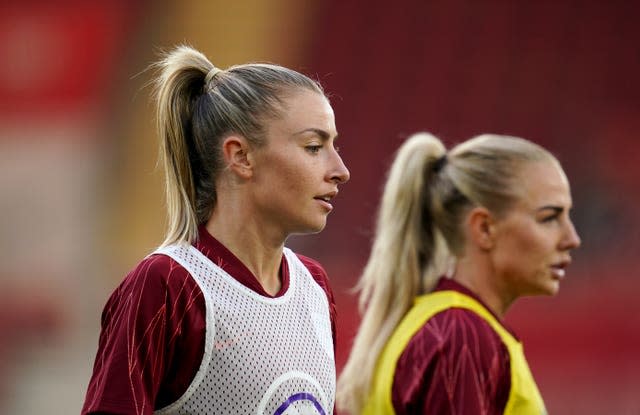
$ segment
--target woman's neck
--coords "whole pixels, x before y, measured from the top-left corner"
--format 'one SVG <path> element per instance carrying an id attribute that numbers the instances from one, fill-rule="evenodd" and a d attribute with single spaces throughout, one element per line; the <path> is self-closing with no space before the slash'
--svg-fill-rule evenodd
<path id="1" fill-rule="evenodd" d="M 501 319 L 503 319 L 508 308 L 514 300 L 505 289 L 501 286 L 499 279 L 494 273 L 489 264 L 477 258 L 472 259 L 463 257 L 458 260 L 452 279 L 464 286 L 473 292 Z"/>
<path id="2" fill-rule="evenodd" d="M 269 233 L 269 228 L 256 221 L 256 216 L 249 214 L 239 206 L 230 210 L 217 206 L 206 225 L 207 231 L 237 257 L 252 273 L 257 279 L 267 293 L 274 295 L 280 290 L 282 282 L 280 276 L 280 268 L 284 245 L 284 237 L 279 237 L 273 232 Z"/>

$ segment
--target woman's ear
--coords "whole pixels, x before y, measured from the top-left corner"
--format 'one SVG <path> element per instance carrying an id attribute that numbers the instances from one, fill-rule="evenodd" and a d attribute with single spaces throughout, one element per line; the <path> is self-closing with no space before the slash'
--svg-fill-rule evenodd
<path id="1" fill-rule="evenodd" d="M 225 138 L 222 144 L 222 151 L 225 164 L 228 168 L 239 176 L 246 179 L 250 178 L 253 173 L 253 167 L 249 155 L 250 146 L 247 140 L 243 137 L 239 135 L 230 135 Z"/>
<path id="2" fill-rule="evenodd" d="M 495 233 L 495 223 L 493 215 L 485 207 L 474 207 L 469 213 L 467 217 L 467 224 L 470 238 L 471 238 L 474 244 L 483 250 L 490 250 L 494 247 Z"/>

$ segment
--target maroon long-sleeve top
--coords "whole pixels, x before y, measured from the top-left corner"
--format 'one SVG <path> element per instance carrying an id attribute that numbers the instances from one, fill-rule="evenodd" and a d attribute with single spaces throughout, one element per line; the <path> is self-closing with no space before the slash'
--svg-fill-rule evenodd
<path id="1" fill-rule="evenodd" d="M 89 382 L 82 414 L 127 414 L 146 415 L 175 401 L 184 394 L 199 368 L 204 352 L 205 330 L 205 302 L 202 292 L 195 281 L 185 269 L 166 255 L 151 255 L 140 262 L 125 278 L 108 299 L 102 314 L 102 327 L 92 376 Z M 277 297 L 283 295 L 289 288 L 289 271 L 283 255 L 280 270 L 282 285 L 280 291 L 274 296 L 266 293 L 255 276 L 239 259 L 201 227 L 199 231 L 199 239 L 194 246 L 243 285 L 266 297 Z M 332 330 L 335 349 L 335 303 L 326 273 L 319 263 L 302 255 L 297 255 L 315 280 L 325 291 L 329 301 Z"/>

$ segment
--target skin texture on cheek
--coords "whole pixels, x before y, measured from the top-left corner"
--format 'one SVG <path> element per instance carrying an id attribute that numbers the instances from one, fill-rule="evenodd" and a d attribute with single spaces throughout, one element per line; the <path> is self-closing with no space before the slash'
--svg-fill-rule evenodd
<path id="1" fill-rule="evenodd" d="M 254 200 L 260 215 L 264 215 L 264 222 L 275 226 L 285 235 L 293 233 L 317 233 L 325 227 L 328 212 L 316 198 L 337 189 L 337 184 L 327 180 L 328 172 L 332 167 L 329 156 L 333 150 L 332 141 L 336 134 L 333 112 L 325 97 L 314 92 L 303 91 L 288 98 L 289 102 L 287 106 L 290 110 L 281 118 L 272 121 L 268 129 L 266 145 L 256 151 L 253 182 L 255 191 Z M 319 146 L 318 151 L 310 151 L 309 143 Z M 328 137 L 320 137 L 318 130 Z"/>
<path id="2" fill-rule="evenodd" d="M 552 280 L 549 268 L 552 247 L 544 243 L 544 238 L 534 224 L 527 224 L 527 219 L 520 219 L 509 228 L 504 230 L 507 232 L 495 261 L 497 277 L 504 280 L 506 288 L 514 299 L 520 296 L 529 295 L 552 295 L 556 293 L 558 288 L 557 283 Z"/>
<path id="3" fill-rule="evenodd" d="M 307 214 L 312 197 L 311 186 L 307 177 L 309 166 L 294 153 L 300 150 L 292 146 L 285 146 L 268 152 L 260 161 L 261 167 L 257 170 L 255 180 L 255 202 L 258 207 L 258 211 L 265 216 L 264 221 L 268 223 L 273 223 L 282 228 L 284 233 L 295 232 L 315 231 L 318 227 L 322 228 L 325 224 L 308 223 Z"/>
<path id="4" fill-rule="evenodd" d="M 499 226 L 500 234 L 497 238 L 494 259 L 497 277 L 502 279 L 514 298 L 525 295 L 555 295 L 559 289 L 560 279 L 554 275 L 553 266 L 567 257 L 571 246 L 563 247 L 562 242 L 565 237 L 565 222 L 569 222 L 568 213 L 571 206 L 571 199 L 567 180 L 563 173 L 555 163 L 532 163 L 523 169 L 523 196 L 501 222 Z"/>

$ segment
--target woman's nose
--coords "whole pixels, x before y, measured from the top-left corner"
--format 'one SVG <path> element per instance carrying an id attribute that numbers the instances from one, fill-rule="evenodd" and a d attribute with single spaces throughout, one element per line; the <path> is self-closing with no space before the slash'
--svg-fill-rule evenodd
<path id="1" fill-rule="evenodd" d="M 339 154 L 334 150 L 334 164 L 330 174 L 330 180 L 340 184 L 347 182 L 350 178 L 350 173 Z"/>
<path id="2" fill-rule="evenodd" d="M 567 225 L 567 231 L 563 246 L 566 249 L 573 249 L 578 248 L 581 244 L 581 239 L 578 234 L 573 224 L 570 220 Z"/>

